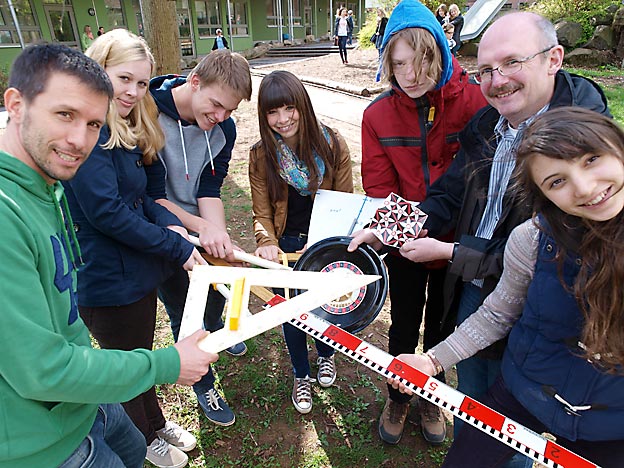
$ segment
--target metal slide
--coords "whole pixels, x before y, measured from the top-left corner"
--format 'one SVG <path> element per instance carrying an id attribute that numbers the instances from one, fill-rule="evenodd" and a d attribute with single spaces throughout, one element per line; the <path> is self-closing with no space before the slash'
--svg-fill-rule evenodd
<path id="1" fill-rule="evenodd" d="M 473 39 L 479 35 L 507 1 L 508 0 L 477 0 L 464 16 L 464 24 L 460 36 L 461 41 L 467 41 Z"/>

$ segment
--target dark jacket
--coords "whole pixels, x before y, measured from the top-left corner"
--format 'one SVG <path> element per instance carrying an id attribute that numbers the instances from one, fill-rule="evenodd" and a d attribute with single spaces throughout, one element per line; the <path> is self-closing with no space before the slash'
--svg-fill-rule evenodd
<path id="1" fill-rule="evenodd" d="M 180 118 L 172 94 L 172 89 L 186 83 L 186 77 L 175 75 L 166 75 L 153 78 L 150 82 L 150 91 L 160 111 L 159 121 L 165 134 L 166 144 L 159 152 L 159 159 L 153 164 L 146 167 L 148 178 L 148 195 L 155 199 L 168 198 L 190 212 L 196 208 L 198 198 L 219 198 L 222 185 L 227 173 L 236 136 L 236 129 L 234 121 L 231 117 L 218 124 L 220 131 L 214 129 L 209 133 L 212 148 L 214 171 L 212 169 L 203 132 L 199 127 Z M 184 174 L 174 174 L 167 165 L 169 158 L 176 158 L 181 159 L 182 151 L 182 140 L 177 122 L 179 119 L 189 143 L 193 141 L 189 135 L 195 131 L 199 143 L 186 147 L 189 162 L 192 166 L 195 160 L 200 167 L 197 174 L 191 174 L 193 195 L 193 207 L 188 206 L 176 198 L 176 192 L 171 188 L 175 183 L 184 180 Z M 219 142 L 212 142 L 219 135 Z"/>
<path id="2" fill-rule="evenodd" d="M 103 127 L 97 145 L 72 180 L 63 182 L 85 264 L 78 271 L 78 302 L 79 306 L 96 307 L 126 305 L 137 301 L 153 290 L 172 273 L 172 266 L 180 266 L 190 257 L 193 246 L 179 234 L 165 227 L 171 225 L 182 225 L 177 217 L 146 195 L 146 178 L 140 149 L 128 150 L 121 148 L 106 151 L 100 147 L 109 139 L 109 127 Z"/>
<path id="3" fill-rule="evenodd" d="M 224 36 L 220 36 L 223 41 L 223 45 L 224 45 L 226 49 L 229 49 L 229 46 L 227 41 L 225 37 Z M 211 50 L 217 50 L 218 48 L 217 38 L 215 38 L 213 45 Z"/>
<path id="4" fill-rule="evenodd" d="M 347 36 L 351 35 L 353 31 L 354 26 L 353 21 L 351 17 L 347 16 L 346 18 L 347 24 Z M 337 17 L 335 22 L 334 29 L 334 36 L 338 36 L 338 28 L 341 17 Z"/>
<path id="5" fill-rule="evenodd" d="M 609 374 L 599 369 L 585 359 L 578 344 L 585 321 L 584 317 L 571 290 L 579 270 L 576 257 L 569 254 L 562 269 L 555 258 L 558 248 L 554 240 L 542 231 L 540 235 L 538 255 L 533 278 L 529 286 L 526 303 L 522 314 L 512 329 L 502 364 L 502 373 L 506 384 L 517 400 L 545 425 L 550 433 L 573 441 L 578 439 L 591 441 L 624 439 L 624 376 Z M 576 414 L 562 402 L 555 399 L 555 393 L 573 406 L 591 406 L 591 409 L 575 410 Z M 568 286 L 565 290 L 561 282 L 560 273 Z"/>
<path id="6" fill-rule="evenodd" d="M 456 252 L 450 265 L 445 283 L 445 307 L 444 320 L 455 320 L 460 292 L 464 282 L 470 282 L 475 279 L 484 279 L 482 294 L 483 299 L 492 292 L 499 280 L 503 269 L 503 253 L 509 235 L 514 228 L 531 216 L 531 207 L 523 204 L 509 191 L 504 197 L 501 217 L 490 240 L 474 237 L 485 209 L 492 161 L 497 144 L 494 129 L 500 116 L 497 110 L 489 106 L 477 113 L 460 134 L 461 149 L 448 171 L 431 186 L 427 199 L 419 207 L 429 215 L 425 224 L 430 236 L 438 237 L 455 229 Z M 592 81 L 560 70 L 556 76 L 554 94 L 550 103 L 551 108 L 565 106 L 579 106 L 609 115 L 606 98 L 599 86 Z M 486 350 L 481 355 L 500 358 L 503 347 L 495 345 L 496 349 L 492 354 Z"/>
<path id="7" fill-rule="evenodd" d="M 382 17 L 379 24 L 378 24 L 376 32 L 377 36 L 375 43 L 377 49 L 380 49 L 382 47 L 386 26 L 388 22 L 388 18 L 384 16 L 385 17 Z"/>

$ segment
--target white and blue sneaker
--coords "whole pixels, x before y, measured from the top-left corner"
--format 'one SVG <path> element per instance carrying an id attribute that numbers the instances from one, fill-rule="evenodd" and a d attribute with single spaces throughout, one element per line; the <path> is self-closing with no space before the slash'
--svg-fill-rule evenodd
<path id="1" fill-rule="evenodd" d="M 203 392 L 195 391 L 199 404 L 208 420 L 220 426 L 229 426 L 235 423 L 235 416 L 224 400 L 214 387 L 212 387 Z"/>
<path id="2" fill-rule="evenodd" d="M 245 343 L 244 342 L 240 342 L 230 347 L 225 350 L 228 354 L 235 356 L 242 356 L 247 353 L 247 347 Z"/>

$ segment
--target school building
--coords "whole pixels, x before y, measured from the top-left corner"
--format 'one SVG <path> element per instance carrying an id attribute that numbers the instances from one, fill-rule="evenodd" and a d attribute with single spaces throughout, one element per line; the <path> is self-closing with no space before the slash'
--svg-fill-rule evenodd
<path id="1" fill-rule="evenodd" d="M 232 50 L 242 50 L 250 48 L 259 42 L 278 41 L 285 39 L 303 39 L 308 35 L 319 37 L 326 35 L 332 30 L 336 8 L 343 7 L 353 10 L 357 34 L 359 23 L 365 20 L 365 0 L 214 0 L 208 1 L 186 0 L 175 0 L 180 36 L 180 47 L 183 57 L 195 57 L 210 53 L 217 29 L 222 29 Z M 39 40 L 58 42 L 77 48 L 81 47 L 81 38 L 85 25 L 90 25 L 94 36 L 101 25 L 105 31 L 121 27 L 126 28 L 138 34 L 143 34 L 142 0 L 0 0 L 0 67 L 7 69 L 23 47 Z"/>

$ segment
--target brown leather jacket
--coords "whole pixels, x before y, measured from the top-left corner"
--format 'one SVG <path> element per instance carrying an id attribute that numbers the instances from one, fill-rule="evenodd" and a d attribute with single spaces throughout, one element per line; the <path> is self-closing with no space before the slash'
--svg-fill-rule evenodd
<path id="1" fill-rule="evenodd" d="M 287 212 L 287 183 L 283 180 L 283 189 L 284 195 L 280 201 L 274 202 L 270 200 L 266 186 L 266 155 L 258 141 L 250 150 L 249 175 L 252 199 L 253 220 L 255 237 L 257 246 L 273 245 L 278 246 L 278 240 L 282 235 L 286 226 Z M 338 166 L 333 168 L 332 178 L 325 177 L 320 185 L 321 189 L 349 192 L 353 192 L 352 167 L 349 149 L 344 139 L 335 129 L 330 129 L 334 132 L 339 148 Z"/>

